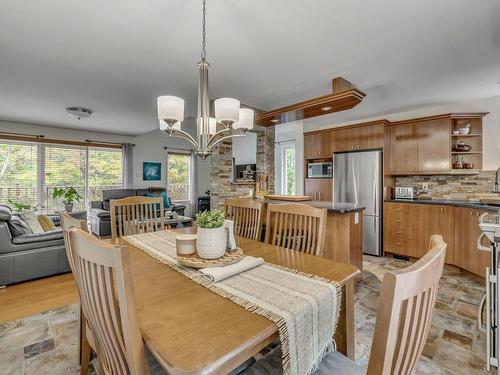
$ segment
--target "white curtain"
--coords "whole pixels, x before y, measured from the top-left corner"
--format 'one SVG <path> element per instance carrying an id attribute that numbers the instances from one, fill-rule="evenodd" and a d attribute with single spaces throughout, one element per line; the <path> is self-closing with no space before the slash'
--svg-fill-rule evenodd
<path id="1" fill-rule="evenodd" d="M 122 145 L 122 183 L 124 188 L 133 188 L 133 144 L 127 143 Z"/>

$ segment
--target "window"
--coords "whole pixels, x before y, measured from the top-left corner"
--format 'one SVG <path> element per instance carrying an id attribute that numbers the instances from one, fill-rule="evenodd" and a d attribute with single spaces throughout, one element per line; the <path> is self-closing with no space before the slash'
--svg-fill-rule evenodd
<path id="1" fill-rule="evenodd" d="M 283 162 L 284 160 L 283 167 L 284 167 L 283 174 L 283 186 L 285 195 L 294 195 L 296 190 L 295 189 L 295 144 L 285 145 L 283 149 Z"/>
<path id="2" fill-rule="evenodd" d="M 44 197 L 44 206 L 47 212 L 54 212 L 64 210 L 64 205 L 61 199 L 55 200 L 52 197 L 54 189 L 69 186 L 74 187 L 82 197 L 85 197 L 86 155 L 86 148 L 82 147 L 71 148 L 67 146 L 59 145 L 50 145 L 44 147 L 44 187 L 43 191 Z M 80 210 L 85 208 L 85 199 L 78 202 L 74 202 L 74 210 Z"/>
<path id="3" fill-rule="evenodd" d="M 28 143 L 14 143 L 1 141 L 0 144 L 0 204 L 9 205 L 9 200 L 17 202 L 21 202 L 35 206 L 38 203 L 37 198 L 37 145 Z"/>
<path id="4" fill-rule="evenodd" d="M 173 202 L 178 201 L 190 201 L 191 189 L 191 155 L 182 153 L 168 153 L 167 160 L 167 174 L 168 192 L 170 197 Z"/>
<path id="5" fill-rule="evenodd" d="M 118 150 L 97 148 L 88 148 L 88 202 L 92 201 L 101 200 L 103 190 L 115 189 L 122 187 L 122 151 Z"/>
<path id="6" fill-rule="evenodd" d="M 107 189 L 118 188 L 122 186 L 122 151 L 118 149 L 109 149 L 63 145 L 56 145 L 31 142 L 10 142 L 0 141 L 0 204 L 10 205 L 8 200 L 27 204 L 44 206 L 46 212 L 51 213 L 65 209 L 61 199 L 55 200 L 51 196 L 55 188 L 73 186 L 83 198 L 79 203 L 75 203 L 74 208 L 79 210 L 88 208 L 90 201 L 101 199 L 101 191 Z"/>

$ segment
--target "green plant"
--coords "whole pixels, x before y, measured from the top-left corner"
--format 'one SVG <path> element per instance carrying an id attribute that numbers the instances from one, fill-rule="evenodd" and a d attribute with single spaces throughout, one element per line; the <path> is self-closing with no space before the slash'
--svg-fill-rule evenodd
<path id="1" fill-rule="evenodd" d="M 19 212 L 20 213 L 24 211 L 28 211 L 32 210 L 33 206 L 29 204 L 25 204 L 21 202 L 16 202 L 10 199 L 8 199 L 8 202 L 14 207 L 15 211 Z"/>
<path id="2" fill-rule="evenodd" d="M 77 190 L 70 186 L 71 187 L 59 188 L 54 188 L 54 190 L 52 194 L 52 199 L 57 199 L 62 197 L 62 200 L 64 204 L 71 204 L 75 202 L 81 202 L 79 201 L 83 198 L 77 191 Z"/>
<path id="3" fill-rule="evenodd" d="M 207 229 L 214 228 L 218 228 L 223 226 L 224 222 L 224 213 L 220 210 L 217 209 L 212 211 L 205 211 L 201 213 L 196 215 L 197 223 L 198 227 Z"/>

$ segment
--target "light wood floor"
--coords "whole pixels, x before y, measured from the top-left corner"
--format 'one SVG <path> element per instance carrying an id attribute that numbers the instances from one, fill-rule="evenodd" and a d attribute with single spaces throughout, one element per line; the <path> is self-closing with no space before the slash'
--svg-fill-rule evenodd
<path id="1" fill-rule="evenodd" d="M 76 285 L 72 273 L 68 273 L 62 275 L 26 282 L 0 289 L 0 323 L 29 316 L 66 305 L 76 303 L 77 301 L 77 294 Z"/>

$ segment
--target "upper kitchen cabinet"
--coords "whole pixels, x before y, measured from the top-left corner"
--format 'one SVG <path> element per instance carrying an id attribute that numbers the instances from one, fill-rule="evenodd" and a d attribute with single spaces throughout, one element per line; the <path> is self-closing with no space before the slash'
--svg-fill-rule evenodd
<path id="1" fill-rule="evenodd" d="M 322 131 L 322 132 L 307 134 L 304 135 L 304 155 L 306 159 L 314 159 L 331 158 L 333 153 L 333 141 L 331 131 Z"/>
<path id="2" fill-rule="evenodd" d="M 430 174 L 475 174 L 482 166 L 482 117 L 487 113 L 471 113 L 467 114 L 449 114 L 395 122 L 389 127 L 390 141 L 390 152 L 386 153 L 386 157 L 391 158 L 384 164 L 390 168 L 385 174 L 399 175 Z M 459 132 L 464 134 L 455 134 Z"/>
<path id="3" fill-rule="evenodd" d="M 391 136 L 390 143 L 391 150 L 390 155 L 390 169 L 391 173 L 407 173 L 411 174 L 417 172 L 418 162 L 418 136 L 416 127 L 414 123 L 409 123 L 390 127 L 390 132 Z"/>
<path id="4" fill-rule="evenodd" d="M 450 156 L 450 145 L 451 123 L 451 118 L 439 119 L 416 122 L 415 125 L 417 129 L 418 139 L 418 165 L 417 170 L 420 172 L 446 172 L 451 169 Z"/>

